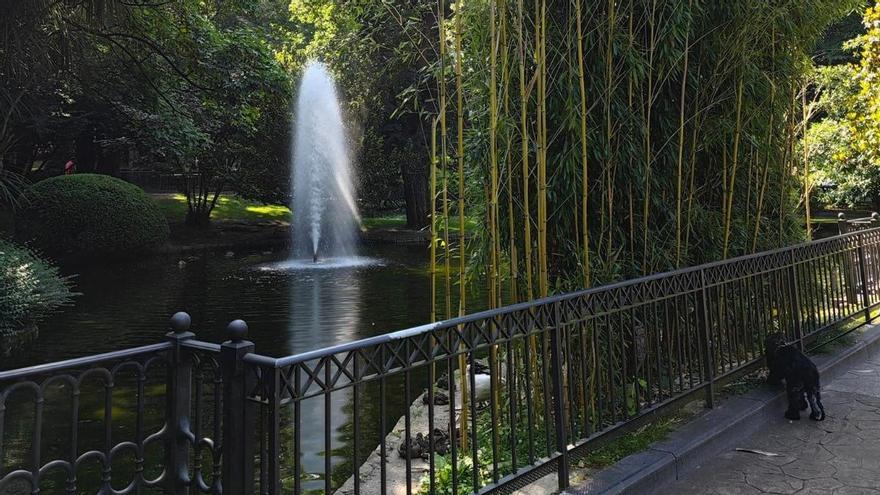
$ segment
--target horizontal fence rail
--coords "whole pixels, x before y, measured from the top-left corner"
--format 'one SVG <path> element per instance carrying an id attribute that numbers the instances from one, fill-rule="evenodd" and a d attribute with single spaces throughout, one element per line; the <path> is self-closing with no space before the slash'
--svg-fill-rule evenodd
<path id="1" fill-rule="evenodd" d="M 848 219 L 845 214 L 842 212 L 838 214 L 838 231 L 841 234 L 864 230 L 868 230 L 880 227 L 880 214 L 873 212 L 870 216 L 857 218 Z"/>
<path id="2" fill-rule="evenodd" d="M 0 493 L 77 493 L 91 489 L 105 493 L 337 493 L 344 494 L 509 492 L 556 471 L 561 489 L 568 485 L 569 470 L 600 439 L 627 428 L 681 400 L 700 398 L 711 408 L 718 384 L 755 367 L 762 359 L 764 338 L 776 332 L 803 349 L 819 346 L 870 320 L 880 301 L 880 228 L 872 228 L 800 245 L 547 298 L 281 358 L 257 355 L 242 320 L 228 324 L 229 341 L 219 345 L 196 341 L 185 312 L 174 316 L 165 342 L 151 346 L 0 373 Z"/>

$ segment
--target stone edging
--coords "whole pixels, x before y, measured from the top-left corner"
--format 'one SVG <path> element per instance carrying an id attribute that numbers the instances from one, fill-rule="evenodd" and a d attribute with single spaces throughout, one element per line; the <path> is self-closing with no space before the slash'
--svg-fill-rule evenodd
<path id="1" fill-rule="evenodd" d="M 762 387 L 739 396 L 732 397 L 716 403 L 716 407 L 699 415 L 676 430 L 666 439 L 651 446 L 648 450 L 626 457 L 612 466 L 597 473 L 583 486 L 569 489 L 566 493 L 572 495 L 598 495 L 658 493 L 658 487 L 678 479 L 699 467 L 702 462 L 721 452 L 734 447 L 734 443 L 754 433 L 770 419 L 781 415 L 785 408 L 785 393 L 777 388 Z M 822 382 L 826 384 L 844 372 L 847 367 L 880 351 L 880 325 L 872 325 L 863 331 L 856 343 L 832 355 L 821 355 L 812 357 L 822 375 Z"/>

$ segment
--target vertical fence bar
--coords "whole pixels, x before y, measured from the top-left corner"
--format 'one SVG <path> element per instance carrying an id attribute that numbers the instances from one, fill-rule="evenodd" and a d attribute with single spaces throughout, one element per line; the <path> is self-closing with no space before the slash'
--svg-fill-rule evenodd
<path id="1" fill-rule="evenodd" d="M 247 494 L 254 493 L 254 448 L 253 433 L 255 426 L 255 406 L 247 397 L 253 381 L 242 359 L 246 354 L 253 352 L 254 343 L 244 340 L 248 330 L 247 324 L 241 320 L 236 320 L 229 323 L 226 330 L 229 340 L 221 345 L 221 364 L 224 384 L 223 401 L 222 476 L 223 494 Z"/>
<path id="2" fill-rule="evenodd" d="M 697 302 L 698 306 L 698 312 L 697 323 L 699 328 L 703 359 L 703 368 L 704 378 L 707 383 L 706 390 L 705 406 L 708 408 L 714 408 L 714 377 L 715 369 L 713 345 L 711 337 L 711 328 L 710 313 L 708 299 L 708 288 L 704 269 L 700 269 L 700 295 Z"/>
<path id="3" fill-rule="evenodd" d="M 569 487 L 569 462 L 565 412 L 563 382 L 562 377 L 563 371 L 562 352 L 560 338 L 560 334 L 562 330 L 561 302 L 557 302 L 552 305 L 550 326 L 551 356 L 553 399 L 556 445 L 559 455 L 557 472 L 558 476 L 558 485 L 560 492 Z"/>
<path id="4" fill-rule="evenodd" d="M 798 285 L 797 266 L 794 258 L 793 251 L 790 251 L 788 256 L 789 260 L 789 266 L 787 270 L 787 282 L 789 286 L 793 310 L 792 314 L 796 337 L 798 342 L 799 347 L 803 352 L 804 346 L 804 337 L 802 317 L 802 311 L 800 299 L 800 293 Z"/>
<path id="5" fill-rule="evenodd" d="M 280 436 L 281 421 L 280 412 L 281 404 L 280 371 L 277 367 L 263 372 L 269 376 L 263 377 L 267 384 L 268 395 L 266 404 L 268 417 L 267 442 L 267 458 L 262 459 L 265 467 L 260 468 L 267 470 L 267 492 L 272 495 L 281 494 L 280 478 L 281 479 L 279 458 L 281 441 Z"/>
<path id="6" fill-rule="evenodd" d="M 859 269 L 864 314 L 866 323 L 872 323 L 871 306 L 869 296 L 868 280 L 866 266 L 867 268 L 867 263 L 864 248 L 864 237 L 862 233 L 859 233 L 857 237 L 857 245 Z"/>
<path id="7" fill-rule="evenodd" d="M 191 480 L 189 474 L 189 443 L 194 438 L 190 426 L 192 371 L 192 361 L 190 351 L 180 345 L 185 341 L 193 339 L 195 335 L 189 331 L 191 324 L 191 317 L 186 312 L 177 312 L 170 320 L 171 331 L 165 336 L 173 345 L 168 366 L 166 388 L 165 478 L 164 489 L 167 494 L 185 495 Z M 108 388 L 107 395 L 112 392 Z"/>

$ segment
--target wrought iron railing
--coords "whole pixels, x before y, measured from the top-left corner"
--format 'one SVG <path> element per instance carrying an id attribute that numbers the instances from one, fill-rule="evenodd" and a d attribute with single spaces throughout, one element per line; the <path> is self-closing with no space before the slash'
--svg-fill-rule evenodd
<path id="1" fill-rule="evenodd" d="M 848 219 L 845 214 L 842 212 L 838 214 L 838 231 L 841 234 L 863 230 L 868 230 L 880 227 L 880 214 L 873 212 L 870 216 Z"/>
<path id="2" fill-rule="evenodd" d="M 145 493 L 361 493 L 508 492 L 555 471 L 561 488 L 568 484 L 570 467 L 600 439 L 638 423 L 679 400 L 702 397 L 711 408 L 717 384 L 760 363 L 764 336 L 777 331 L 804 347 L 818 346 L 867 321 L 880 302 L 880 229 L 871 229 L 786 248 L 547 298 L 282 358 L 260 356 L 246 339 L 247 325 L 239 319 L 228 326 L 229 340 L 221 345 L 196 341 L 186 313 L 174 315 L 165 343 L 0 373 L 0 493 Z"/>

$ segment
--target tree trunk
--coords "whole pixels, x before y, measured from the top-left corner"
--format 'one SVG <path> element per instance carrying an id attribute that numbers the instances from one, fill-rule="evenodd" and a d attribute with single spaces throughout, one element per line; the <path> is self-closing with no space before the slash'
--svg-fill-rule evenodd
<path id="1" fill-rule="evenodd" d="M 77 136 L 75 142 L 75 157 L 76 171 L 80 173 L 93 173 L 97 171 L 97 166 L 99 150 L 98 146 L 95 142 L 95 133 L 93 128 L 85 128 Z"/>
<path id="2" fill-rule="evenodd" d="M 210 223 L 210 209 L 206 207 L 202 208 L 198 208 L 193 210 L 188 210 L 185 220 L 187 226 L 202 228 L 207 227 Z"/>
<path id="3" fill-rule="evenodd" d="M 428 172 L 423 164 L 408 162 L 401 163 L 401 172 L 403 179 L 403 190 L 405 203 L 406 217 L 406 228 L 418 230 L 428 226 L 429 222 L 428 179 Z"/>

